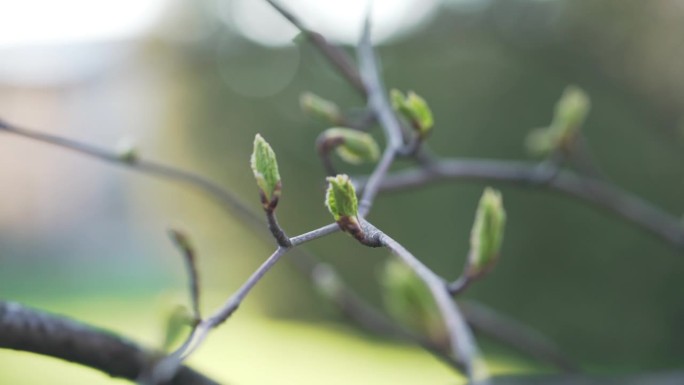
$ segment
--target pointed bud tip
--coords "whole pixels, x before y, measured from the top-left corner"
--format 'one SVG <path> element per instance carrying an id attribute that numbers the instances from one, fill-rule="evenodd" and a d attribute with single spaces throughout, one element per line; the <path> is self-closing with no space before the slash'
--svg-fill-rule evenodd
<path id="1" fill-rule="evenodd" d="M 265 208 L 275 208 L 281 192 L 281 183 L 276 156 L 272 148 L 260 134 L 255 134 L 253 150 L 250 161 L 251 167 L 262 197 L 262 202 Z"/>
<path id="2" fill-rule="evenodd" d="M 479 202 L 473 227 L 471 233 L 471 248 L 469 258 L 469 269 L 471 275 L 478 276 L 486 272 L 491 269 L 498 258 L 503 239 L 506 219 L 506 214 L 503 205 L 501 194 L 499 191 L 488 187 L 485 190 Z"/>
<path id="3" fill-rule="evenodd" d="M 192 251 L 193 247 L 189 237 L 186 231 L 181 229 L 177 227 L 171 227 L 166 230 L 169 236 L 177 247 L 185 252 Z"/>
<path id="4" fill-rule="evenodd" d="M 355 222 L 358 211 L 358 203 L 354 186 L 349 177 L 345 174 L 339 174 L 333 177 L 327 177 L 328 185 L 326 193 L 326 206 L 336 221 L 347 220 L 351 220 Z"/>

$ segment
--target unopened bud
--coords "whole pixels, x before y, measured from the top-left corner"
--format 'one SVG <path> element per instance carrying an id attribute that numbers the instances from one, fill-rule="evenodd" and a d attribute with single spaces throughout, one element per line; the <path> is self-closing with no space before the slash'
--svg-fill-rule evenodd
<path id="1" fill-rule="evenodd" d="M 262 203 L 266 210 L 273 210 L 276 206 L 281 193 L 282 186 L 275 154 L 270 145 L 263 139 L 261 135 L 257 134 L 254 141 L 254 148 L 251 157 L 251 167 L 258 186 Z"/>
<path id="2" fill-rule="evenodd" d="M 358 203 L 355 189 L 350 179 L 347 175 L 341 174 L 334 177 L 325 178 L 328 182 L 328 187 L 326 193 L 326 206 L 342 230 L 349 233 L 355 237 L 359 238 L 362 232 L 357 216 L 358 212 Z"/>
<path id="3" fill-rule="evenodd" d="M 567 86 L 554 109 L 554 116 L 551 124 L 547 127 L 536 129 L 528 135 L 526 142 L 529 151 L 535 154 L 545 155 L 557 150 L 566 149 L 572 145 L 584 122 L 590 110 L 590 100 L 586 93 L 580 88 L 575 86 Z"/>
<path id="4" fill-rule="evenodd" d="M 498 259 L 503 239 L 506 217 L 500 192 L 490 188 L 486 188 L 479 202 L 473 227 L 471 232 L 470 243 L 469 263 L 467 274 L 471 277 L 478 277 L 487 272 L 492 268 Z"/>
<path id="5" fill-rule="evenodd" d="M 194 247 L 189 237 L 186 232 L 177 228 L 169 228 L 167 231 L 170 237 L 176 246 L 180 250 L 185 254 L 194 254 Z"/>
<path id="6" fill-rule="evenodd" d="M 412 126 L 417 132 L 420 138 L 425 138 L 430 132 L 434 124 L 433 115 L 427 103 L 423 98 L 410 90 L 406 96 L 399 90 L 393 89 L 390 93 L 390 98 L 394 109 L 403 115 L 410 122 Z"/>
<path id="7" fill-rule="evenodd" d="M 333 124 L 339 124 L 342 120 L 342 115 L 338 107 L 335 103 L 325 99 L 315 94 L 307 92 L 300 95 L 300 106 L 303 111 L 309 114 L 323 119 Z"/>
<path id="8" fill-rule="evenodd" d="M 352 164 L 360 164 L 366 162 L 375 162 L 379 158 L 380 152 L 379 147 L 373 137 L 368 133 L 348 128 L 336 127 L 328 129 L 322 133 L 316 141 L 320 151 L 327 151 L 332 148 L 335 148 L 337 154 L 345 161 Z"/>

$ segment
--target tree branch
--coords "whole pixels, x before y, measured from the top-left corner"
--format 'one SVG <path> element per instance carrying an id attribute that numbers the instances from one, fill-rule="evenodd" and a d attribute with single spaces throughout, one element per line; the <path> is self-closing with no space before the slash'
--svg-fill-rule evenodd
<path id="1" fill-rule="evenodd" d="M 367 232 L 374 234 L 382 245 L 387 248 L 413 270 L 416 274 L 425 284 L 431 292 L 442 317 L 449 335 L 450 346 L 457 359 L 463 367 L 465 373 L 469 380 L 487 378 L 488 374 L 471 331 L 462 316 L 458 307 L 451 297 L 447 289 L 447 283 L 430 269 L 399 243 L 369 223 L 365 224 L 372 229 Z"/>
<path id="2" fill-rule="evenodd" d="M 359 44 L 357 49 L 362 80 L 367 90 L 368 104 L 382 127 L 387 141 L 385 150 L 381 159 L 368 179 L 359 202 L 359 215 L 362 219 L 367 215 L 371 208 L 373 201 L 379 190 L 381 183 L 395 159 L 397 154 L 403 143 L 400 125 L 387 100 L 383 83 L 380 77 L 376 57 L 370 39 L 370 24 L 369 15 L 367 15 Z"/>
<path id="3" fill-rule="evenodd" d="M 449 181 L 469 181 L 504 182 L 523 187 L 538 188 L 558 192 L 606 211 L 629 223 L 633 224 L 667 242 L 674 248 L 680 251 L 684 250 L 684 228 L 676 217 L 667 213 L 639 197 L 609 183 L 581 175 L 571 171 L 560 171 L 550 176 L 535 164 L 527 162 L 461 159 L 444 159 L 430 164 L 426 167 L 400 171 L 387 176 L 381 186 L 381 191 L 396 191 L 425 185 L 431 183 Z M 364 181 L 360 180 L 359 185 L 364 186 Z"/>
<path id="4" fill-rule="evenodd" d="M 293 13 L 283 7 L 277 2 L 273 0 L 266 0 L 269 4 L 300 31 L 324 56 L 355 89 L 364 96 L 366 92 L 365 86 L 361 80 L 354 66 L 349 58 L 343 50 L 336 46 L 329 44 L 325 38 L 320 34 L 307 28 Z"/>
<path id="5" fill-rule="evenodd" d="M 140 377 L 161 354 L 147 350 L 132 342 L 103 330 L 92 327 L 67 318 L 28 308 L 16 303 L 0 301 L 0 348 L 4 348 L 35 353 L 68 361 L 96 369 L 113 377 L 123 378 L 134 381 Z M 168 384 L 173 385 L 217 385 L 218 383 L 183 365 Z"/>

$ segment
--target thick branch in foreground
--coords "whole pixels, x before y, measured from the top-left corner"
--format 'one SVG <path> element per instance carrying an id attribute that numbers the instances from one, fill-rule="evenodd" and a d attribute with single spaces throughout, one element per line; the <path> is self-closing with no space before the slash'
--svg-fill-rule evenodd
<path id="1" fill-rule="evenodd" d="M 0 348 L 10 349 L 35 353 L 61 359 L 99 370 L 113 377 L 124 378 L 133 381 L 139 378 L 155 359 L 156 354 L 143 348 L 132 342 L 108 332 L 59 316 L 28 308 L 16 303 L 0 301 Z M 183 365 L 167 384 L 172 385 L 217 385 L 218 383 Z"/>

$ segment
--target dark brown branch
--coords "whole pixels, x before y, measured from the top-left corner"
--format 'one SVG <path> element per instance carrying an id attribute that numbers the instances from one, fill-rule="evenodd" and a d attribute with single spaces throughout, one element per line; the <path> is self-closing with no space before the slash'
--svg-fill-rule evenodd
<path id="1" fill-rule="evenodd" d="M 684 228 L 678 219 L 639 197 L 609 183 L 583 176 L 571 171 L 560 171 L 550 175 L 536 165 L 528 162 L 458 159 L 445 159 L 431 164 L 425 167 L 397 172 L 389 175 L 383 180 L 381 191 L 394 191 L 421 186 L 431 183 L 450 181 L 470 181 L 503 182 L 524 187 L 543 189 L 558 192 L 611 213 L 627 222 L 639 227 L 667 242 L 676 249 L 680 251 L 684 250 Z M 360 185 L 365 183 L 361 180 Z"/>
<path id="2" fill-rule="evenodd" d="M 292 245 L 290 239 L 286 234 L 279 224 L 274 209 L 266 210 L 266 214 L 268 225 L 269 230 L 273 236 L 276 241 L 277 245 L 283 247 L 289 247 Z"/>
<path id="3" fill-rule="evenodd" d="M 16 303 L 0 301 L 0 348 L 29 352 L 61 359 L 96 369 L 110 376 L 136 381 L 160 355 L 155 352 L 149 351 L 132 342 L 108 332 L 89 326 L 67 318 L 28 308 Z M 175 385 L 217 385 L 218 383 L 183 365 L 168 384 Z"/>

